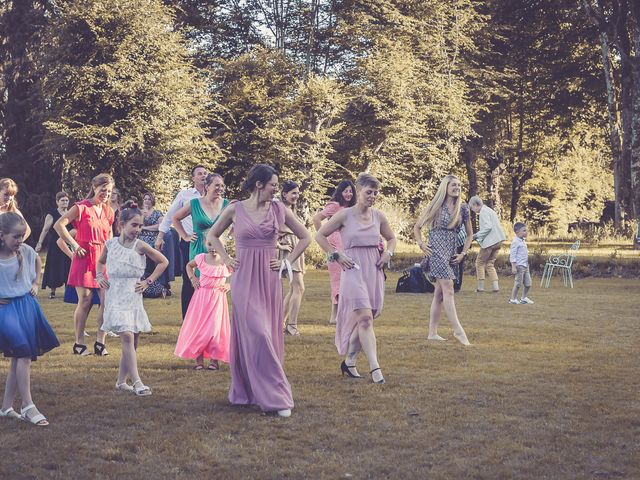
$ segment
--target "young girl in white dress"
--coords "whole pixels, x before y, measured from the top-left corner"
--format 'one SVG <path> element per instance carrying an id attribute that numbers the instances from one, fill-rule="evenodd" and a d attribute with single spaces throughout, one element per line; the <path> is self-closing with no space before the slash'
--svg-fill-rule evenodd
<path id="1" fill-rule="evenodd" d="M 106 263 L 106 275 L 98 273 L 96 279 L 102 288 L 106 288 L 103 331 L 116 333 L 120 335 L 122 346 L 122 353 L 116 389 L 123 391 L 130 391 L 139 396 L 151 395 L 151 389 L 142 382 L 138 373 L 136 351 L 140 332 L 149 332 L 152 328 L 145 310 L 144 310 L 142 294 L 147 287 L 159 278 L 168 265 L 168 260 L 159 252 L 137 238 L 141 231 L 144 223 L 143 215 L 136 204 L 128 201 L 120 213 L 119 224 L 120 236 L 107 241 L 103 252 L 98 262 L 97 272 L 103 272 Z M 155 269 L 146 280 L 141 280 L 146 267 L 146 257 L 156 263 Z M 132 384 L 127 384 L 127 379 L 131 380 Z"/>

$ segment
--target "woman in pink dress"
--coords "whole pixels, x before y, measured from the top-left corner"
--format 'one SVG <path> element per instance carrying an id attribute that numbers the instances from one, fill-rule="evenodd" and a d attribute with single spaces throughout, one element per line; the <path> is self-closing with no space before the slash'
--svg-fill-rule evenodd
<path id="1" fill-rule="evenodd" d="M 230 204 L 223 212 L 208 234 L 208 239 L 234 273 L 231 278 L 232 316 L 230 358 L 231 382 L 229 397 L 231 403 L 237 405 L 257 405 L 265 412 L 276 412 L 283 417 L 289 417 L 294 405 L 290 385 L 284 372 L 283 298 L 280 271 L 298 258 L 310 244 L 310 235 L 293 213 L 280 202 L 273 201 L 278 189 L 278 176 L 272 167 L 260 164 L 252 167 L 244 184 L 244 189 L 252 193 L 248 199 Z M 277 260 L 276 245 L 279 229 L 284 223 L 300 240 L 285 260 Z M 230 257 L 219 238 L 233 222 L 237 258 Z"/>
<path id="2" fill-rule="evenodd" d="M 194 294 L 191 299 L 181 328 L 174 353 L 178 357 L 196 360 L 195 370 L 204 370 L 203 358 L 211 359 L 207 370 L 219 370 L 219 361 L 229 362 L 230 331 L 227 295 L 229 287 L 225 279 L 230 276 L 230 272 L 209 241 L 207 244 L 207 253 L 198 254 L 186 266 L 189 278 L 194 288 Z M 200 277 L 194 275 L 197 267 Z"/>
<path id="3" fill-rule="evenodd" d="M 352 207 L 355 203 L 355 187 L 351 181 L 347 180 L 343 180 L 338 184 L 332 197 L 323 210 L 319 212 L 313 217 L 313 221 L 316 231 L 320 230 L 323 219 L 329 219 L 343 208 Z M 336 317 L 342 269 L 338 263 L 334 262 L 329 262 L 328 267 L 331 289 L 331 294 L 332 306 L 329 323 L 336 324 Z M 336 231 L 327 237 L 334 251 L 343 251 L 342 241 L 339 231 Z"/>
<path id="4" fill-rule="evenodd" d="M 333 216 L 317 233 L 316 239 L 321 248 L 330 254 L 329 260 L 338 263 L 343 270 L 340 287 L 335 342 L 339 355 L 347 355 L 341 365 L 341 372 L 353 378 L 361 378 L 355 367 L 357 354 L 363 350 L 369 362 L 370 372 L 373 382 L 380 384 L 386 383 L 378 362 L 376 339 L 373 327 L 373 320 L 382 312 L 384 296 L 384 265 L 389 262 L 396 245 L 396 239 L 387 219 L 382 212 L 372 208 L 378 193 L 380 184 L 376 178 L 366 173 L 361 173 L 356 182 L 357 205 L 342 210 Z M 340 229 L 344 252 L 334 250 L 328 239 L 329 235 Z M 380 254 L 379 245 L 381 235 L 387 242 L 387 250 Z"/>
<path id="5" fill-rule="evenodd" d="M 87 199 L 78 202 L 56 221 L 54 228 L 62 240 L 69 245 L 74 254 L 71 264 L 67 285 L 75 288 L 78 296 L 78 303 L 74 313 L 75 331 L 75 342 L 72 353 L 83 356 L 92 354 L 84 343 L 84 334 L 87 318 L 92 306 L 93 289 L 98 289 L 100 300 L 99 312 L 97 317 L 98 329 L 97 337 L 94 347 L 94 354 L 101 356 L 109 355 L 105 347 L 105 338 L 106 332 L 100 329 L 103 323 L 104 305 L 104 289 L 101 289 L 96 279 L 96 264 L 101 255 L 106 241 L 112 237 L 112 225 L 114 221 L 114 212 L 109 204 L 111 193 L 114 187 L 114 178 L 108 174 L 100 174 L 92 179 L 91 190 Z M 76 233 L 76 238 L 72 237 L 66 227 L 69 223 L 73 223 Z"/>

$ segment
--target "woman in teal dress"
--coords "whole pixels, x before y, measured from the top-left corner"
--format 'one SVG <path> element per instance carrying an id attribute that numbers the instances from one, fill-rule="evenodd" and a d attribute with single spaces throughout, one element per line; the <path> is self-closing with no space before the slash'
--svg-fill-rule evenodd
<path id="1" fill-rule="evenodd" d="M 223 209 L 229 204 L 229 200 L 223 198 L 225 186 L 222 176 L 216 173 L 212 173 L 207 176 L 205 183 L 206 192 L 203 197 L 193 199 L 174 214 L 172 218 L 172 224 L 182 239 L 190 244 L 189 260 L 193 260 L 196 255 L 207 252 L 206 242 L 206 238 L 208 231 L 215 223 L 218 219 Z M 190 215 L 192 217 L 193 227 L 193 234 L 190 238 L 182 226 L 181 221 Z M 195 274 L 198 275 L 197 269 Z"/>

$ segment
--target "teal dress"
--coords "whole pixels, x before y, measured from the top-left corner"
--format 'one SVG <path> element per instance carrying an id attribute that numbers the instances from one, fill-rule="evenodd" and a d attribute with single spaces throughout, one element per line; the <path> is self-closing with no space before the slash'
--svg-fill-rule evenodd
<path id="1" fill-rule="evenodd" d="M 208 231 L 215 223 L 219 219 L 220 213 L 215 218 L 211 219 L 208 215 L 202 208 L 199 198 L 195 198 L 190 201 L 192 222 L 193 222 L 193 230 L 197 237 L 198 238 L 190 243 L 190 247 L 189 260 L 193 260 L 196 255 L 207 252 L 206 242 L 206 238 Z M 228 199 L 223 199 L 221 211 L 230 203 Z M 199 277 L 199 273 L 196 269 L 196 273 Z"/>

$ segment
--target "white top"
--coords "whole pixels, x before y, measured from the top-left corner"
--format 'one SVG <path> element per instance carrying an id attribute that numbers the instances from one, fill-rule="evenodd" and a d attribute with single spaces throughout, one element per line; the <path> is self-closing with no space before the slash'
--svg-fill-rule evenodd
<path id="1" fill-rule="evenodd" d="M 517 236 L 511 241 L 510 252 L 510 262 L 516 264 L 516 266 L 521 266 L 528 267 L 528 248 L 525 240 Z"/>
<path id="2" fill-rule="evenodd" d="M 480 245 L 481 248 L 487 248 L 506 240 L 506 236 L 503 230 L 498 217 L 495 211 L 485 205 L 482 205 L 479 215 L 479 231 L 474 236 Z"/>
<path id="3" fill-rule="evenodd" d="M 33 248 L 25 244 L 21 244 L 20 249 L 23 260 L 23 264 L 21 272 L 16 281 L 16 275 L 19 269 L 19 265 L 17 255 L 8 259 L 0 259 L 0 298 L 14 298 L 23 296 L 29 293 L 33 282 L 36 278 L 35 261 L 37 254 Z"/>
<path id="4" fill-rule="evenodd" d="M 181 190 L 176 196 L 159 227 L 159 232 L 167 233 L 172 223 L 172 218 L 178 210 L 195 198 L 202 198 L 200 192 L 195 188 L 188 188 L 190 189 Z M 191 216 L 189 215 L 180 222 L 186 232 L 189 236 L 193 234 L 193 225 Z"/>

